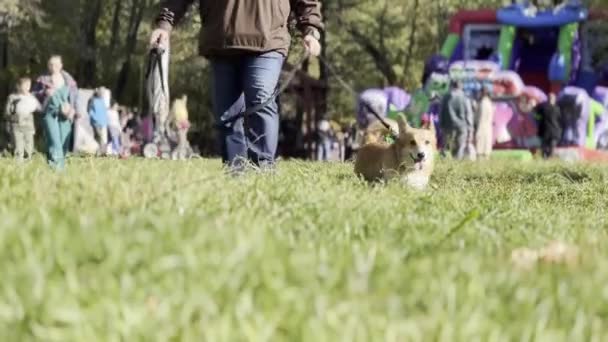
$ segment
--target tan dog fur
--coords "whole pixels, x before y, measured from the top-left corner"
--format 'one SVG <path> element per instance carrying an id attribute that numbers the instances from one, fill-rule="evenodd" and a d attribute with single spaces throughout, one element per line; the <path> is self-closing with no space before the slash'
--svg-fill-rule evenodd
<path id="1" fill-rule="evenodd" d="M 379 142 L 366 144 L 358 150 L 354 169 L 355 173 L 368 181 L 387 181 L 396 178 L 407 184 L 416 188 L 424 188 L 428 183 L 434 167 L 434 160 L 437 149 L 437 144 L 435 128 L 432 122 L 426 128 L 416 129 L 409 126 L 404 117 L 400 116 L 397 122 L 399 130 L 399 135 L 396 143 L 390 144 Z"/>
<path id="2" fill-rule="evenodd" d="M 398 133 L 398 126 L 396 121 L 386 118 L 385 119 L 386 123 L 390 126 L 392 130 L 387 129 L 380 121 L 377 120 L 373 122 L 367 127 L 364 129 L 359 129 L 356 134 L 356 146 L 362 146 L 372 143 L 386 143 L 385 138 L 391 134 L 391 130 L 395 133 Z"/>
<path id="3" fill-rule="evenodd" d="M 391 133 L 378 119 L 371 124 L 367 128 L 364 133 L 363 140 L 363 145 L 374 143 L 385 143 L 385 137 L 390 135 Z M 394 133 L 398 134 L 399 130 L 398 125 L 396 121 L 391 119 L 385 118 L 384 120 L 391 128 Z"/>

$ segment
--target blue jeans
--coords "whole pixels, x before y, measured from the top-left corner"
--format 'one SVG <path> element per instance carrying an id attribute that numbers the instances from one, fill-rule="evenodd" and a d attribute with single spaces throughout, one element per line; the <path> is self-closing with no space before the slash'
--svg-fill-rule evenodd
<path id="1" fill-rule="evenodd" d="M 267 101 L 276 89 L 285 57 L 277 52 L 268 52 L 259 55 L 247 54 L 225 57 L 216 57 L 211 60 L 213 88 L 213 104 L 216 120 L 220 123 L 219 134 L 223 162 L 228 165 L 233 166 L 240 161 L 247 159 L 257 165 L 273 165 L 278 145 L 279 122 L 278 103 L 274 101 L 258 111 L 244 117 L 240 114 L 247 109 Z"/>
<path id="2" fill-rule="evenodd" d="M 120 153 L 121 144 L 120 139 L 121 134 L 120 130 L 115 127 L 109 127 L 109 131 L 111 139 L 112 147 L 113 151 L 117 153 Z"/>
<path id="3" fill-rule="evenodd" d="M 319 141 L 317 147 L 317 160 L 321 161 L 325 161 L 329 160 L 330 154 L 332 147 L 332 142 L 329 138 L 324 138 Z"/>

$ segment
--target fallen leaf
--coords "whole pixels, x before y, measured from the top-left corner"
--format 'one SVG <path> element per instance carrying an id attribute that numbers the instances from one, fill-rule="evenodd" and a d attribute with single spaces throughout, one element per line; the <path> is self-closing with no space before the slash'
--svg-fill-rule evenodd
<path id="1" fill-rule="evenodd" d="M 514 265 L 519 268 L 524 269 L 529 269 L 535 266 L 539 259 L 539 253 L 535 250 L 527 248 L 519 248 L 511 251 L 511 260 Z"/>
<path id="2" fill-rule="evenodd" d="M 576 263 L 578 260 L 578 254 L 579 252 L 577 247 L 560 241 L 552 241 L 539 251 L 540 258 L 543 262 L 553 264 L 560 264 L 564 263 L 570 265 Z"/>

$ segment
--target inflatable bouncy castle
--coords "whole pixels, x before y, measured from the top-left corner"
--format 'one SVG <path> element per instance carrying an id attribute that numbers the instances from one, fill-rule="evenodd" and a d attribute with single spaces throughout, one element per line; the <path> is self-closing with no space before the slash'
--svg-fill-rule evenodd
<path id="1" fill-rule="evenodd" d="M 449 61 L 488 60 L 497 62 L 502 70 L 511 70 L 517 73 L 525 84 L 538 87 L 546 92 L 552 91 L 559 92 L 564 85 L 573 85 L 586 89 L 589 93 L 596 86 L 608 82 L 604 70 L 608 68 L 608 60 L 602 60 L 601 53 L 608 45 L 599 22 L 608 17 L 605 12 L 587 10 L 579 0 L 569 0 L 558 6 L 544 9 L 536 7 L 524 0 L 498 10 L 460 11 L 452 17 L 449 28 L 450 32 L 443 46 L 439 56 Z"/>
<path id="2" fill-rule="evenodd" d="M 464 10 L 453 15 L 449 24 L 449 34 L 439 54 L 432 56 L 426 63 L 423 78 L 423 87 L 414 93 L 407 115 L 437 116 L 429 89 L 443 77 L 462 80 L 466 92 L 473 95 L 483 87 L 489 89 L 495 102 L 494 140 L 496 148 L 519 149 L 536 149 L 540 142 L 536 135 L 536 122 L 533 110 L 534 104 L 546 101 L 549 93 L 557 94 L 560 105 L 570 109 L 569 121 L 563 123 L 564 133 L 561 145 L 592 149 L 608 147 L 608 56 L 604 55 L 608 48 L 608 30 L 599 23 L 608 19 L 608 11 L 588 9 L 578 0 L 566 0 L 557 5 L 543 7 L 534 5 L 531 1 L 513 1 L 511 5 L 495 10 Z"/>

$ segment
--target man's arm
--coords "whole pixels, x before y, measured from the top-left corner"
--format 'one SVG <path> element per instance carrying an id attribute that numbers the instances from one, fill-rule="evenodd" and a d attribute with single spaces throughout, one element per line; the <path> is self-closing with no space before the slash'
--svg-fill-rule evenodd
<path id="1" fill-rule="evenodd" d="M 320 8 L 321 4 L 319 0 L 290 0 L 291 7 L 296 16 L 297 23 L 297 27 L 305 36 L 313 33 L 315 30 L 320 31 L 324 28 L 322 21 L 321 11 Z"/>
<path id="2" fill-rule="evenodd" d="M 194 1 L 195 0 L 164 0 L 161 4 L 161 10 L 158 16 L 157 15 L 156 23 L 158 27 L 169 31 L 183 19 L 183 18 Z M 213 1 L 218 1 L 216 0 L 210 0 Z"/>

